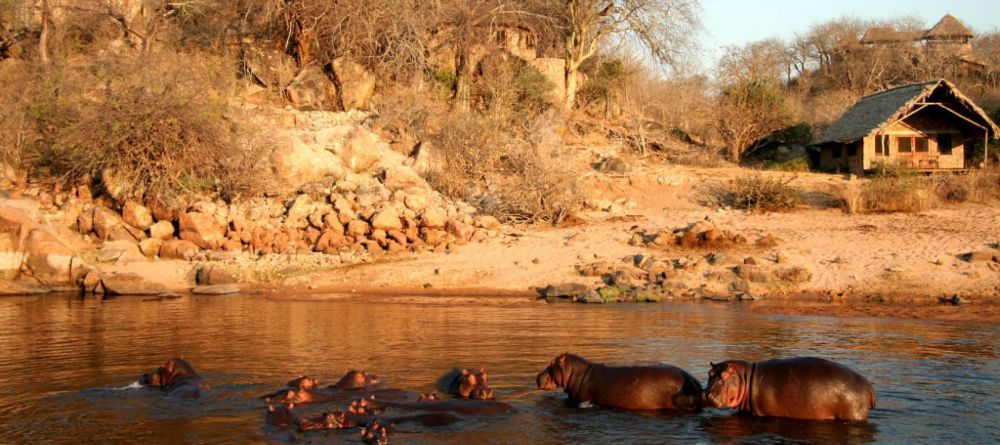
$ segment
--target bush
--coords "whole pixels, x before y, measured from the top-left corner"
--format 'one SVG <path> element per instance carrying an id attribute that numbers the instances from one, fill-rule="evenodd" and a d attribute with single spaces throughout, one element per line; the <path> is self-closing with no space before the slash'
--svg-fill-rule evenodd
<path id="1" fill-rule="evenodd" d="M 1000 170 L 991 167 L 991 169 L 977 170 L 964 175 L 944 175 L 933 178 L 933 192 L 942 201 L 951 203 L 974 202 L 986 203 L 1000 199 Z"/>
<path id="2" fill-rule="evenodd" d="M 810 168 L 809 163 L 807 158 L 800 157 L 798 158 L 794 158 L 782 161 L 770 161 L 764 163 L 763 168 L 768 170 L 790 172 L 808 172 Z"/>
<path id="3" fill-rule="evenodd" d="M 454 115 L 430 138 L 437 151 L 436 166 L 428 175 L 428 180 L 435 189 L 451 197 L 465 200 L 474 204 L 481 211 L 495 216 L 503 222 L 523 222 L 546 221 L 557 223 L 570 211 L 579 205 L 580 198 L 575 191 L 577 177 L 541 150 L 539 142 L 548 139 L 539 135 L 547 127 L 538 124 L 517 128 L 488 116 L 465 113 Z"/>
<path id="4" fill-rule="evenodd" d="M 917 212 L 929 209 L 935 204 L 934 195 L 930 189 L 929 183 L 905 167 L 887 165 L 882 167 L 882 171 L 860 184 L 850 184 L 839 192 L 842 208 L 848 213 L 873 212 Z"/>
<path id="5" fill-rule="evenodd" d="M 74 183 L 96 181 L 116 200 L 155 198 L 166 205 L 184 193 L 216 193 L 229 198 L 241 194 L 252 194 L 260 188 L 263 149 L 262 139 L 238 139 L 237 125 L 225 101 L 214 86 L 212 67 L 193 62 L 193 55 L 165 54 L 135 62 L 123 58 L 95 64 L 92 68 L 93 78 L 65 83 L 65 89 L 58 94 L 38 101 L 36 113 L 45 141 L 39 148 L 38 163 L 66 181 Z"/>
<path id="6" fill-rule="evenodd" d="M 733 207 L 747 209 L 752 211 L 763 210 L 776 210 L 791 209 L 797 206 L 800 201 L 799 191 L 789 185 L 795 178 L 794 176 L 781 178 L 777 177 L 768 177 L 758 173 L 743 175 L 733 180 L 725 194 L 725 201 Z"/>

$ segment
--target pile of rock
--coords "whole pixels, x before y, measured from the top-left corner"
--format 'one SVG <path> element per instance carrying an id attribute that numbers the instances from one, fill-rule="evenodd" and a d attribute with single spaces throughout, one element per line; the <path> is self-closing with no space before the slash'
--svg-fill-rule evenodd
<path id="1" fill-rule="evenodd" d="M 693 249 L 723 249 L 735 246 L 747 245 L 748 241 L 743 235 L 722 229 L 709 219 L 707 219 L 672 229 L 663 229 L 648 231 L 636 228 L 630 240 L 630 245 L 644 246 L 654 248 L 665 248 L 675 246 Z"/>

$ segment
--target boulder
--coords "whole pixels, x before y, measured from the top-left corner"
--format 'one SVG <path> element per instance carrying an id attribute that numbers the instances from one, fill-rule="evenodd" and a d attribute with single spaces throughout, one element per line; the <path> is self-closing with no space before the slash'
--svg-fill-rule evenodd
<path id="1" fill-rule="evenodd" d="M 606 303 L 599 293 L 593 290 L 588 290 L 581 295 L 575 298 L 574 301 L 580 303 L 602 304 Z"/>
<path id="2" fill-rule="evenodd" d="M 31 282 L 11 281 L 0 277 L 0 296 L 41 294 L 51 292 L 51 289 L 39 283 Z"/>
<path id="3" fill-rule="evenodd" d="M 285 89 L 285 95 L 293 107 L 303 110 L 320 110 L 332 108 L 337 94 L 336 87 L 325 74 L 322 69 L 314 65 L 308 65 L 302 69 L 288 85 Z"/>
<path id="4" fill-rule="evenodd" d="M 168 292 L 166 286 L 161 283 L 151 281 L 138 274 L 132 273 L 118 273 L 105 275 L 102 279 L 99 288 L 103 288 L 103 293 L 107 295 L 156 295 Z"/>
<path id="5" fill-rule="evenodd" d="M 153 218 L 150 210 L 146 207 L 133 201 L 127 201 L 123 207 L 122 212 L 122 218 L 125 223 L 141 230 L 149 229 L 153 222 Z"/>
<path id="6" fill-rule="evenodd" d="M 358 239 L 369 233 L 369 225 L 365 221 L 359 220 L 353 220 L 347 223 L 347 234 L 357 239 Z"/>
<path id="7" fill-rule="evenodd" d="M 311 196 L 306 194 L 297 196 L 287 213 L 287 215 L 284 226 L 295 229 L 303 229 L 309 225 L 308 219 L 315 209 L 316 206 Z"/>
<path id="8" fill-rule="evenodd" d="M 147 239 L 140 241 L 138 246 L 141 253 L 148 258 L 152 258 L 157 256 L 160 254 L 160 250 L 165 240 L 158 238 L 147 238 Z"/>
<path id="9" fill-rule="evenodd" d="M 109 209 L 104 207 L 99 206 L 94 208 L 93 215 L 93 230 L 98 239 L 103 240 L 126 240 L 131 239 L 135 241 L 135 237 L 126 229 L 122 220 L 116 213 Z"/>
<path id="10" fill-rule="evenodd" d="M 414 193 L 410 194 L 407 194 L 404 199 L 404 203 L 407 208 L 415 212 L 419 212 L 427 208 L 429 204 L 429 199 L 427 195 L 423 193 Z"/>
<path id="11" fill-rule="evenodd" d="M 541 296 L 547 298 L 557 297 L 562 298 L 567 298 L 578 297 L 587 292 L 593 290 L 588 286 L 581 283 L 563 283 L 561 284 L 551 284 L 541 290 Z"/>
<path id="12" fill-rule="evenodd" d="M 248 47 L 242 51 L 242 61 L 245 72 L 262 85 L 269 88 L 282 88 L 288 85 L 295 76 L 295 61 L 291 56 L 279 50 L 252 47 Z"/>
<path id="13" fill-rule="evenodd" d="M 200 251 L 199 247 L 190 241 L 173 239 L 171 240 L 167 240 L 162 243 L 159 254 L 160 258 L 165 259 L 176 259 L 189 261 L 197 255 Z"/>
<path id="14" fill-rule="evenodd" d="M 340 95 L 345 110 L 359 109 L 366 108 L 374 93 L 376 85 L 376 77 L 362 66 L 347 57 L 339 57 L 334 59 L 331 65 L 333 73 L 339 87 Z"/>
<path id="15" fill-rule="evenodd" d="M 403 227 L 402 222 L 397 211 L 394 207 L 389 206 L 376 213 L 371 222 L 373 228 L 386 231 L 401 230 Z"/>
<path id="16" fill-rule="evenodd" d="M 173 238 L 174 230 L 174 226 L 168 221 L 158 221 L 150 226 L 149 229 L 150 237 L 162 240 L 168 240 Z"/>
<path id="17" fill-rule="evenodd" d="M 734 270 L 737 276 L 755 283 L 766 283 L 772 281 L 772 274 L 762 266 L 741 264 L 736 266 Z"/>
<path id="18" fill-rule="evenodd" d="M 200 248 L 211 250 L 219 248 L 226 241 L 225 228 L 213 215 L 197 212 L 185 212 L 180 214 L 179 223 L 180 238 L 191 242 Z"/>
<path id="19" fill-rule="evenodd" d="M 297 138 L 293 139 L 284 143 L 272 152 L 270 159 L 274 174 L 281 182 L 292 188 L 297 188 L 304 184 L 317 181 L 327 177 L 340 178 L 344 176 L 345 170 L 340 159 L 335 155 L 319 146 L 307 144 Z"/>
<path id="20" fill-rule="evenodd" d="M 449 219 L 445 225 L 445 230 L 452 235 L 461 243 L 468 242 L 471 238 L 475 229 L 472 225 L 453 219 Z"/>
<path id="21" fill-rule="evenodd" d="M 40 228 L 34 228 L 28 234 L 24 249 L 24 271 L 29 275 L 44 285 L 51 286 L 70 286 L 75 285 L 78 279 L 88 272 L 91 268 L 80 259 L 77 255 L 48 232 Z"/>
<path id="22" fill-rule="evenodd" d="M 382 149 L 388 150 L 388 147 L 382 142 L 370 131 L 362 127 L 357 127 L 351 134 L 350 138 L 346 141 L 339 153 L 344 166 L 351 171 L 357 173 L 367 172 L 373 168 L 382 158 Z"/>
<path id="23" fill-rule="evenodd" d="M 480 215 L 474 219 L 474 223 L 473 223 L 475 227 L 483 228 L 489 230 L 496 230 L 500 228 L 500 223 L 495 217 L 488 215 Z"/>
<path id="24" fill-rule="evenodd" d="M 205 266 L 198 269 L 196 273 L 196 282 L 199 286 L 214 285 L 221 285 L 232 284 L 236 282 L 235 278 L 230 273 L 219 267 L 215 266 Z"/>

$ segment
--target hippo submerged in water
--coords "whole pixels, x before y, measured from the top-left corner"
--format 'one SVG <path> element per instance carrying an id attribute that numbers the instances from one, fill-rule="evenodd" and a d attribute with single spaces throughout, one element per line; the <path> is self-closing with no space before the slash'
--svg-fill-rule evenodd
<path id="1" fill-rule="evenodd" d="M 495 398 L 494 390 L 488 386 L 488 378 L 485 372 L 481 367 L 479 371 L 472 371 L 468 369 L 462 369 L 454 368 L 439 379 L 437 383 L 438 389 L 451 395 L 464 399 L 490 400 Z"/>
<path id="2" fill-rule="evenodd" d="M 588 402 L 608 407 L 638 410 L 699 410 L 701 403 L 702 387 L 696 379 L 682 369 L 664 364 L 649 366 L 628 366 L 614 367 L 590 362 L 577 355 L 565 353 L 552 360 L 547 368 L 537 375 L 536 380 L 539 389 L 564 388 L 571 402 L 577 404 Z"/>
<path id="3" fill-rule="evenodd" d="M 201 384 L 203 380 L 186 360 L 179 358 L 172 358 L 163 365 L 143 375 L 139 380 L 139 384 L 153 388 L 157 388 L 167 392 L 168 396 L 180 398 L 198 398 L 201 394 Z"/>
<path id="4" fill-rule="evenodd" d="M 820 358 L 802 357 L 757 362 L 729 361 L 711 365 L 708 385 L 704 396 L 706 404 L 713 407 L 737 409 L 741 413 L 756 416 L 783 417 L 810 420 L 866 420 L 871 408 L 875 408 L 875 395 L 871 384 L 863 377 L 846 366 Z"/>

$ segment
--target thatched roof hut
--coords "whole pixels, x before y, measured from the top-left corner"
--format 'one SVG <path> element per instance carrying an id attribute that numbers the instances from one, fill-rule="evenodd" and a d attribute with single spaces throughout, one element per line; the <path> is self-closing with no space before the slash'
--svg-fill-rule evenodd
<path id="1" fill-rule="evenodd" d="M 911 43 L 920 39 L 922 32 L 918 31 L 899 31 L 890 27 L 874 27 L 868 29 L 861 38 L 860 43 L 865 44 L 880 44 Z"/>
<path id="2" fill-rule="evenodd" d="M 949 14 L 947 14 L 940 19 L 938 23 L 928 30 L 923 33 L 922 38 L 926 40 L 970 40 L 973 36 L 972 32 L 956 18 Z"/>
<path id="3" fill-rule="evenodd" d="M 820 163 L 859 172 L 872 168 L 873 163 L 886 161 L 903 162 L 925 169 L 964 168 L 965 141 L 983 140 L 988 138 L 997 139 L 1000 129 L 981 108 L 959 91 L 948 80 L 940 79 L 896 87 L 864 97 L 821 134 L 815 145 L 821 149 Z"/>

